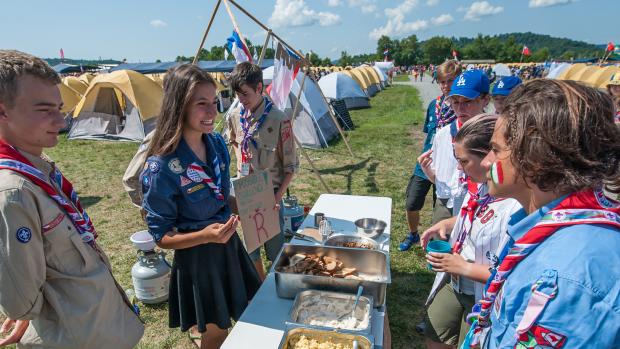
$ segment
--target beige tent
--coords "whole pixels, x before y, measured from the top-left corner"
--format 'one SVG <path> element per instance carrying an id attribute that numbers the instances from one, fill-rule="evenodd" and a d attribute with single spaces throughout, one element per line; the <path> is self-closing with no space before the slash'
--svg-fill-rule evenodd
<path id="1" fill-rule="evenodd" d="M 81 99 L 82 95 L 70 87 L 62 83 L 58 84 L 58 85 L 63 103 L 63 108 L 62 106 L 61 112 L 65 114 L 72 112 L 75 108 Z"/>
<path id="2" fill-rule="evenodd" d="M 98 75 L 91 83 L 84 96 L 75 109 L 73 124 L 69 133 L 69 139 L 108 139 L 140 141 L 154 128 L 157 117 L 160 111 L 163 95 L 162 87 L 147 77 L 134 71 L 126 70 L 120 70 L 112 73 Z"/>
<path id="3" fill-rule="evenodd" d="M 587 66 L 586 68 L 579 71 L 573 75 L 571 76 L 571 80 L 582 82 L 586 82 L 590 76 L 596 73 L 600 68 L 601 67 L 595 66 Z"/>
<path id="4" fill-rule="evenodd" d="M 557 79 L 564 80 L 570 80 L 572 76 L 584 69 L 587 68 L 587 65 L 582 63 L 576 63 L 578 64 L 574 64 L 567 69 L 562 72 L 557 78 Z"/>
<path id="5" fill-rule="evenodd" d="M 79 80 L 79 78 L 72 76 L 67 76 L 62 79 L 62 83 L 66 85 L 77 92 L 83 96 L 88 88 L 88 84 L 83 81 Z"/>
<path id="6" fill-rule="evenodd" d="M 91 73 L 84 73 L 78 77 L 79 80 L 83 82 L 87 85 L 89 85 L 91 81 L 95 78 L 96 75 Z"/>
<path id="7" fill-rule="evenodd" d="M 362 67 L 358 67 L 356 68 L 351 71 L 356 72 L 357 72 L 362 75 L 367 85 L 366 90 L 369 96 L 372 97 L 376 95 L 379 91 L 380 89 L 379 85 L 375 84 L 368 71 L 367 71 Z"/>
<path id="8" fill-rule="evenodd" d="M 611 78 L 615 74 L 620 73 L 620 67 L 612 66 L 608 66 L 606 67 L 601 67 L 593 74 L 588 77 L 585 81 L 585 83 L 593 87 L 598 88 L 606 88 L 607 84 Z"/>

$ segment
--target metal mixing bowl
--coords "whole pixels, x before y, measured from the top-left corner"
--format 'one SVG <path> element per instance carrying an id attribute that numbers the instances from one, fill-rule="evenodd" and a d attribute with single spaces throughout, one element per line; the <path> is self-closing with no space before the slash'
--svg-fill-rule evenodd
<path id="1" fill-rule="evenodd" d="M 374 250 L 379 250 L 379 244 L 373 239 L 357 235 L 341 234 L 335 234 L 328 238 L 325 244 L 327 246 L 332 246 L 352 248 L 364 248 Z"/>
<path id="2" fill-rule="evenodd" d="M 372 239 L 376 239 L 378 237 L 383 233 L 387 225 L 387 223 L 383 221 L 373 218 L 363 218 L 357 220 L 354 222 L 357 228 L 357 231 L 360 236 L 367 237 Z"/>

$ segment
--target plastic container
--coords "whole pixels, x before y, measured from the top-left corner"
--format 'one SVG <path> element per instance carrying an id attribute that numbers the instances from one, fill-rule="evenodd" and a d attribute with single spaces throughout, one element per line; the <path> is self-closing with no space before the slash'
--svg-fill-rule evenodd
<path id="1" fill-rule="evenodd" d="M 144 231 L 139 231 L 131 235 L 130 240 L 133 244 L 136 249 L 140 251 L 152 251 L 156 248 L 156 244 L 151 234 L 146 230 L 142 230 Z"/>
<path id="2" fill-rule="evenodd" d="M 452 249 L 451 245 L 449 242 L 441 240 L 431 240 L 427 245 L 426 251 L 430 253 L 430 252 L 439 253 L 451 253 Z M 432 271 L 432 266 L 429 264 L 427 264 L 428 269 Z"/>

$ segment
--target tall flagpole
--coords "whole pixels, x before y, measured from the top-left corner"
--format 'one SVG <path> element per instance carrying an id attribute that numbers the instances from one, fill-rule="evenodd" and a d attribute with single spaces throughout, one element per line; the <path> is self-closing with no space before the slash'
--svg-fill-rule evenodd
<path id="1" fill-rule="evenodd" d="M 240 31 L 236 21 L 235 17 L 232 12 L 228 3 L 228 0 L 223 0 L 225 6 L 231 20 L 233 24 L 233 26 L 240 38 L 240 39 L 245 46 L 248 47 L 248 51 L 249 51 L 249 47 L 241 31 Z M 252 57 L 249 57 L 250 60 L 252 60 Z"/>
<path id="2" fill-rule="evenodd" d="M 198 57 L 202 48 L 203 48 L 205 42 L 208 35 L 213 22 L 219 8 L 221 1 L 222 0 L 218 0 L 215 7 L 213 11 L 209 22 L 202 39 L 200 44 L 198 48 L 193 61 L 192 64 L 196 64 L 198 61 Z"/>

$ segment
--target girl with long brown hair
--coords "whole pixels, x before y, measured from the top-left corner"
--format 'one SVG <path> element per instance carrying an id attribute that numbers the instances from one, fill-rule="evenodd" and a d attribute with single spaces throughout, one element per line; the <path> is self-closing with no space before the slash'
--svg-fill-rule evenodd
<path id="1" fill-rule="evenodd" d="M 194 65 L 184 64 L 169 70 L 164 81 L 164 97 L 160 116 L 153 140 L 149 147 L 147 165 L 142 175 L 143 207 L 149 231 L 160 248 L 175 249 L 170 288 L 169 305 L 169 327 L 180 327 L 183 332 L 195 325 L 202 334 L 201 348 L 219 348 L 223 342 L 231 325 L 230 319 L 238 320 L 247 305 L 260 286 L 258 275 L 236 232 L 238 217 L 231 214 L 231 207 L 228 202 L 230 190 L 229 166 L 230 158 L 224 141 L 220 135 L 212 133 L 217 112 L 215 83 L 212 77 Z"/>

